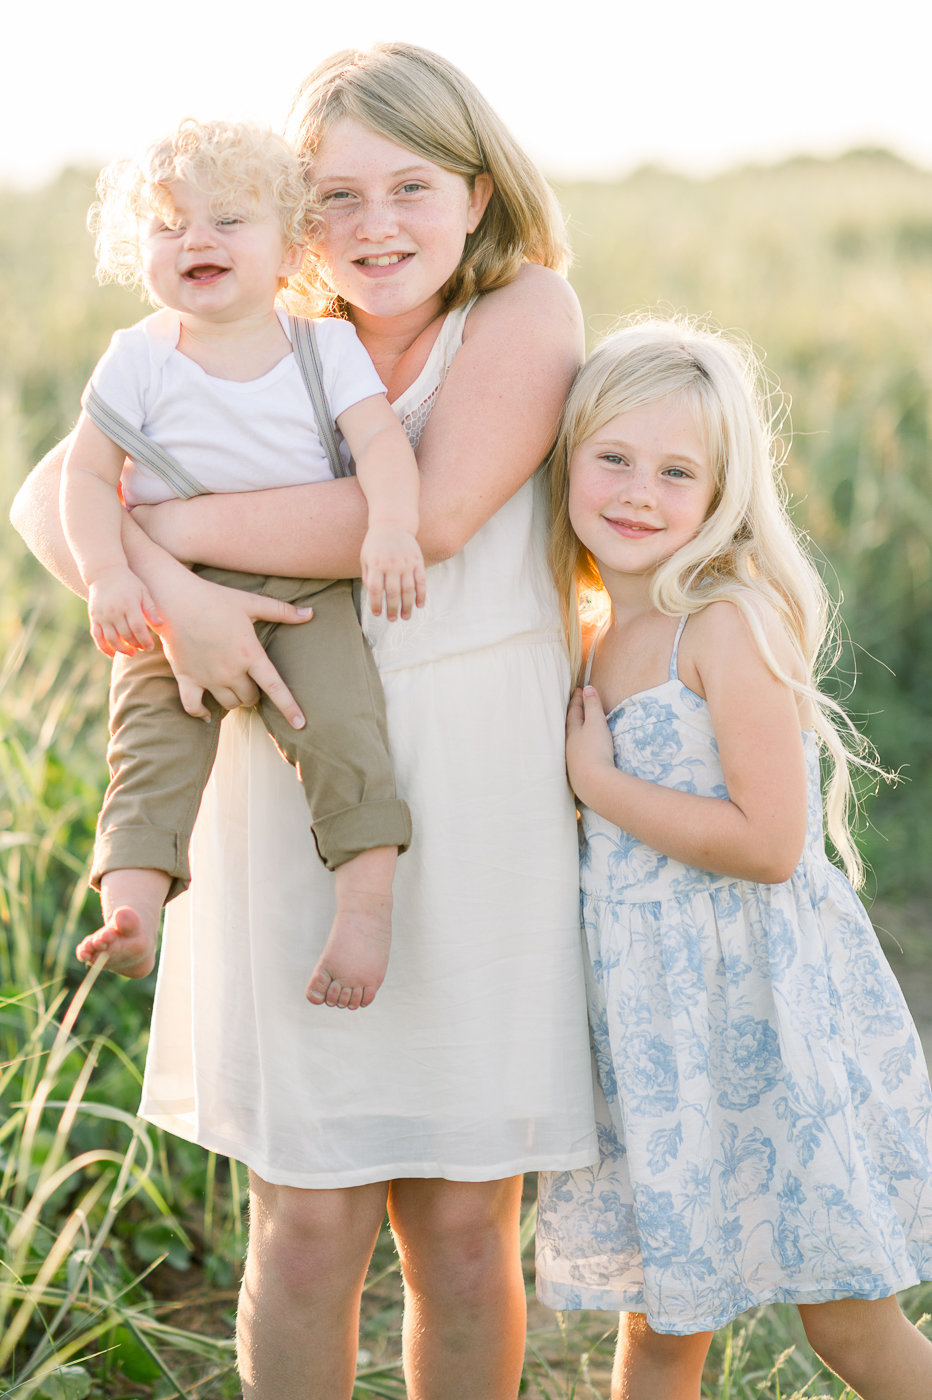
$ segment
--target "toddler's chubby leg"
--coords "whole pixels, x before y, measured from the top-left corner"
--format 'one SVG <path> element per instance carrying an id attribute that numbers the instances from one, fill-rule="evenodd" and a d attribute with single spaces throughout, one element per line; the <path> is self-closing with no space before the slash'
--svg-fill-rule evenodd
<path id="1" fill-rule="evenodd" d="M 99 956 L 105 956 L 108 968 L 126 977 L 139 978 L 147 976 L 154 967 L 162 908 L 172 880 L 164 871 L 149 869 L 119 869 L 106 872 L 100 882 L 103 925 L 79 944 L 75 953 L 80 961 L 93 964 Z"/>
<path id="2" fill-rule="evenodd" d="M 335 873 L 337 911 L 326 945 L 308 984 L 306 995 L 311 1003 L 354 1010 L 371 1004 L 387 970 L 391 939 L 392 882 L 397 859 L 396 847 L 380 847 L 362 853 L 338 867 Z"/>

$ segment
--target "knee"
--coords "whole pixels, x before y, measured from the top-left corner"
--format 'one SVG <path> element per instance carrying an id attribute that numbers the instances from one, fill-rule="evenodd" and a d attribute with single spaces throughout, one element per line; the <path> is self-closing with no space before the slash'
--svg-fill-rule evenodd
<path id="1" fill-rule="evenodd" d="M 323 1190 L 319 1191 L 277 1186 L 262 1182 L 255 1185 L 251 1195 L 247 1276 L 253 1270 L 285 1282 L 292 1294 L 319 1296 L 328 1278 L 342 1291 L 350 1277 L 363 1279 L 384 1216 L 385 1194 L 384 1187 Z"/>
<path id="2" fill-rule="evenodd" d="M 422 1292 L 440 1289 L 447 1296 L 454 1292 L 465 1300 L 500 1291 L 503 1276 L 520 1269 L 519 1235 L 520 1225 L 520 1180 L 489 1183 L 404 1183 L 413 1190 L 394 1191 L 389 1206 L 407 1288 Z"/>
<path id="3" fill-rule="evenodd" d="M 890 1303 L 896 1308 L 895 1298 L 872 1302 L 865 1300 L 843 1299 L 837 1301 L 799 1307 L 799 1311 L 808 1342 L 819 1358 L 837 1374 L 858 1374 L 860 1356 L 870 1357 L 876 1350 L 875 1325 L 878 1321 L 878 1312 L 888 1312 Z"/>

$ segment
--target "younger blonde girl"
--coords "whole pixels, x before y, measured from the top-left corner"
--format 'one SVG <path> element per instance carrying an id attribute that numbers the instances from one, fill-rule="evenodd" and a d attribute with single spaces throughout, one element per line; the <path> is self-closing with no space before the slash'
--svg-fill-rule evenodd
<path id="1" fill-rule="evenodd" d="M 918 1400 L 932 1393 L 932 1346 L 902 1315 L 893 1294 L 932 1275 L 932 1094 L 915 1028 L 852 886 L 824 854 L 819 751 L 835 759 L 827 806 L 829 835 L 855 881 L 860 871 L 844 817 L 851 783 L 833 706 L 815 683 L 829 618 L 825 590 L 785 514 L 772 430 L 774 414 L 758 363 L 729 340 L 682 321 L 646 320 L 611 336 L 589 360 L 572 389 L 552 462 L 553 561 L 577 653 L 577 590 L 604 587 L 611 613 L 589 649 L 583 688 L 573 695 L 567 723 L 567 765 L 582 812 L 582 911 L 590 957 L 590 1017 L 599 1083 L 600 1158 L 596 1166 L 541 1176 L 538 1245 L 539 1295 L 556 1308 L 619 1308 L 622 1317 L 613 1388 L 614 1400 L 697 1400 L 711 1333 L 751 1306 L 770 1301 L 796 1302 L 814 1350 L 865 1400 Z"/>

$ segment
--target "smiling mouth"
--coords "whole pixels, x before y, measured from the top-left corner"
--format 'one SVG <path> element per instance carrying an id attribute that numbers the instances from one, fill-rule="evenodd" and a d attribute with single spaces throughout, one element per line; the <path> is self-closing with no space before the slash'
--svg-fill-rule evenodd
<path id="1" fill-rule="evenodd" d="M 631 532 L 643 534 L 650 534 L 655 533 L 661 528 L 658 526 L 654 526 L 644 522 L 633 521 L 626 519 L 614 519 L 606 518 L 609 524 L 616 528 Z"/>
<path id="2" fill-rule="evenodd" d="M 229 269 L 216 265 L 209 264 L 192 267 L 183 274 L 185 280 L 196 282 L 202 282 L 214 280 L 225 274 Z"/>
<path id="3" fill-rule="evenodd" d="M 357 265 L 368 267 L 384 267 L 394 265 L 406 260 L 413 255 L 409 253 L 394 253 L 382 255 L 365 257 L 356 260 Z"/>

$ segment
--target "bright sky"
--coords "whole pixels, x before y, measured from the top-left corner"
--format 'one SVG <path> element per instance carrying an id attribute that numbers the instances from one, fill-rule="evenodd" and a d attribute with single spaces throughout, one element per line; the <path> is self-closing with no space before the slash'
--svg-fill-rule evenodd
<path id="1" fill-rule="evenodd" d="M 67 163 L 96 165 L 148 143 L 184 116 L 246 118 L 280 127 L 297 83 L 318 60 L 337 49 L 397 37 L 438 50 L 468 72 L 547 174 L 618 175 L 648 160 L 703 174 L 747 159 L 767 161 L 798 152 L 833 154 L 854 145 L 885 145 L 932 169 L 932 103 L 928 68 L 932 51 L 932 7 L 927 0 L 770 0 L 598 0 L 554 1 L 552 24 L 543 19 L 544 7 L 511 0 L 407 0 L 401 6 L 367 0 L 335 5 L 303 0 L 201 5 L 195 1 L 85 0 L 81 4 L 18 4 L 4 14 L 5 70 L 0 88 L 0 182 L 39 183 Z"/>

